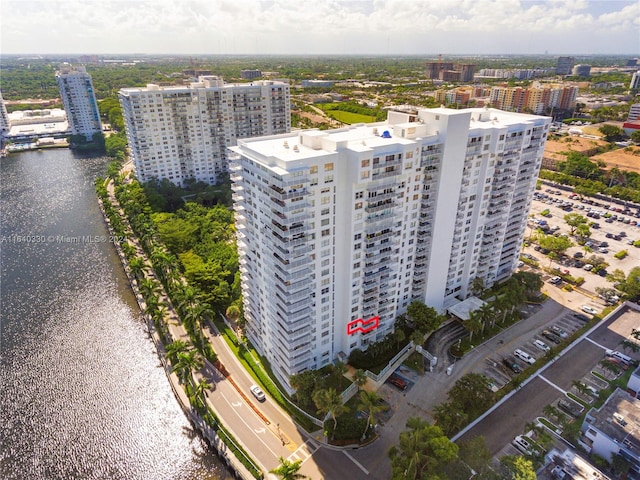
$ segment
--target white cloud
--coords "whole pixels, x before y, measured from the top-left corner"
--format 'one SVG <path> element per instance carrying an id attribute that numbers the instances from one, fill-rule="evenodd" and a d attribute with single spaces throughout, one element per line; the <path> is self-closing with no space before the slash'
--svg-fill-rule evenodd
<path id="1" fill-rule="evenodd" d="M 232 53 L 435 53 L 539 53 L 546 49 L 557 50 L 557 43 L 561 38 L 564 52 L 589 53 L 621 52 L 633 53 L 639 50 L 640 3 L 633 0 L 608 1 L 570 0 L 200 0 L 56 0 L 1 0 L 2 52 L 64 53 L 69 52 Z M 495 37 L 509 40 L 500 42 Z"/>

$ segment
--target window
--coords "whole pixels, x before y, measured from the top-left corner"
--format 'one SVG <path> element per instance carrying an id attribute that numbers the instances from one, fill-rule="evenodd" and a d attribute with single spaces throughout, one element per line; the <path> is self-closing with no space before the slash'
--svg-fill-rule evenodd
<path id="1" fill-rule="evenodd" d="M 316 166 L 311 166 L 310 169 L 309 173 L 312 174 L 316 174 L 318 171 L 318 167 Z"/>
<path id="2" fill-rule="evenodd" d="M 370 177 L 370 171 L 365 171 L 361 172 L 361 179 L 366 179 Z"/>
<path id="3" fill-rule="evenodd" d="M 355 209 L 358 210 L 356 209 L 361 209 L 363 204 L 361 203 L 363 202 L 357 202 L 355 205 Z"/>
<path id="4" fill-rule="evenodd" d="M 332 163 L 328 163 L 324 165 L 324 172 L 333 171 L 334 167 L 334 164 Z"/>
<path id="5" fill-rule="evenodd" d="M 356 192 L 355 194 L 355 198 L 358 199 L 364 198 L 363 197 L 363 192 Z"/>
<path id="6" fill-rule="evenodd" d="M 370 165 L 370 159 L 364 159 L 366 160 L 362 160 L 361 165 L 362 168 L 369 167 Z"/>

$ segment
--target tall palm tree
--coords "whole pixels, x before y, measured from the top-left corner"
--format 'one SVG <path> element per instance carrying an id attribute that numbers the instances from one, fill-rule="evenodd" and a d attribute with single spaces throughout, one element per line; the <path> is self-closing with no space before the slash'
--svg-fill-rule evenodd
<path id="1" fill-rule="evenodd" d="M 337 417 L 348 411 L 348 408 L 343 404 L 341 395 L 333 388 L 323 389 L 316 390 L 313 394 L 313 400 L 316 405 L 319 414 L 330 415 L 334 422 L 334 427 L 332 436 L 332 440 L 337 426 Z"/>
<path id="2" fill-rule="evenodd" d="M 367 377 L 363 369 L 357 369 L 354 373 L 353 380 L 356 385 L 357 385 L 359 391 L 367 382 Z"/>
<path id="3" fill-rule="evenodd" d="M 294 480 L 306 478 L 300 474 L 298 472 L 302 465 L 302 460 L 297 460 L 293 462 L 286 460 L 282 457 L 279 457 L 280 466 L 271 470 L 268 472 L 279 476 L 283 480 Z"/>
<path id="4" fill-rule="evenodd" d="M 361 402 L 358 406 L 359 409 L 367 412 L 368 414 L 367 425 L 363 434 L 363 439 L 366 434 L 368 430 L 371 425 L 376 423 L 375 415 L 379 412 L 384 411 L 384 406 L 381 402 L 381 398 L 376 392 L 360 391 L 360 398 Z"/>
<path id="5" fill-rule="evenodd" d="M 473 334 L 479 332 L 482 328 L 482 324 L 480 320 L 475 312 L 471 312 L 468 320 L 464 321 L 464 327 L 468 330 L 470 334 L 469 339 L 470 343 L 472 340 Z"/>
<path id="6" fill-rule="evenodd" d="M 156 297 L 160 295 L 160 287 L 156 281 L 152 279 L 144 278 L 139 283 L 139 288 L 142 294 L 146 298 L 152 296 L 156 296 Z"/>
<path id="7" fill-rule="evenodd" d="M 197 411 L 203 413 L 206 409 L 206 392 L 213 387 L 207 380 L 203 378 L 196 384 L 195 389 L 193 393 L 193 397 L 195 405 Z"/>
<path id="8" fill-rule="evenodd" d="M 189 349 L 190 346 L 188 342 L 179 339 L 174 341 L 166 346 L 166 356 L 173 366 L 178 362 L 178 354 L 182 353 L 186 353 Z"/>
<path id="9" fill-rule="evenodd" d="M 400 434 L 399 445 L 399 449 L 407 460 L 405 475 L 407 478 L 414 479 L 422 478 L 422 472 L 425 467 L 429 457 L 426 453 L 426 441 L 423 433 L 423 429 L 414 429 Z"/>
<path id="10" fill-rule="evenodd" d="M 192 372 L 202 369 L 203 364 L 203 360 L 199 353 L 194 350 L 190 350 L 190 351 L 178 353 L 177 358 L 178 360 L 174 368 L 181 382 L 187 386 L 191 386 L 193 381 Z"/>
<path id="11" fill-rule="evenodd" d="M 137 281 L 144 277 L 145 272 L 146 274 L 147 268 L 144 259 L 138 256 L 135 256 L 129 260 L 128 264 L 132 274 Z"/>

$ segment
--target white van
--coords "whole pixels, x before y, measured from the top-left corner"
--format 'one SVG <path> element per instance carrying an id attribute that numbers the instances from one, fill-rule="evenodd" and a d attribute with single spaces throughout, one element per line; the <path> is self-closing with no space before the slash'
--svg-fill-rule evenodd
<path id="1" fill-rule="evenodd" d="M 514 350 L 514 355 L 524 361 L 530 364 L 536 363 L 535 362 L 535 358 L 523 351 L 519 349 L 515 349 L 517 350 Z"/>
<path id="2" fill-rule="evenodd" d="M 633 359 L 630 357 L 621 353 L 622 352 L 607 350 L 606 355 L 613 358 L 617 359 L 626 365 L 630 365 L 633 363 Z"/>

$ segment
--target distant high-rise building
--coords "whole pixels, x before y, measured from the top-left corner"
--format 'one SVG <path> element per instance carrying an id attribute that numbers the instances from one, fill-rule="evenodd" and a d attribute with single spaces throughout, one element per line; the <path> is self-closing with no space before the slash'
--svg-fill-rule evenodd
<path id="1" fill-rule="evenodd" d="M 559 57 L 557 61 L 556 70 L 556 75 L 567 75 L 571 74 L 572 69 L 575 63 L 575 57 L 570 57 Z"/>
<path id="2" fill-rule="evenodd" d="M 640 89 L 640 71 L 637 71 L 637 72 L 633 74 L 632 79 L 630 85 L 630 89 Z"/>
<path id="3" fill-rule="evenodd" d="M 336 359 L 345 360 L 354 349 L 364 349 L 393 331 L 396 317 L 405 312 L 411 301 L 420 300 L 441 312 L 471 295 L 473 280 L 480 277 L 487 286 L 510 277 L 518 261 L 550 121 L 548 117 L 512 113 L 491 109 L 435 109 L 390 111 L 387 122 L 326 131 L 311 130 L 281 135 L 239 140 L 230 158 L 246 332 L 253 345 L 267 358 L 276 376 L 290 392 L 289 375 L 331 364 Z"/>
<path id="4" fill-rule="evenodd" d="M 444 81 L 457 82 L 473 82 L 476 65 L 470 64 L 458 64 L 456 68 L 453 62 L 445 62 L 439 61 L 437 62 L 427 62 L 425 66 L 425 76 L 430 79 L 436 79 Z"/>
<path id="5" fill-rule="evenodd" d="M 586 77 L 590 76 L 591 66 L 591 65 L 578 64 L 573 67 L 572 71 L 572 75 L 575 76 Z"/>
<path id="6" fill-rule="evenodd" d="M 461 76 L 460 81 L 463 82 L 472 82 L 474 78 L 474 76 L 476 65 L 472 64 L 462 64 L 460 67 Z"/>
<path id="7" fill-rule="evenodd" d="M 9 131 L 10 129 L 10 123 L 8 115 L 4 101 L 0 91 L 0 142 Z"/>
<path id="8" fill-rule="evenodd" d="M 245 70 L 241 70 L 241 78 L 250 80 L 258 78 L 261 78 L 262 74 L 263 73 L 259 70 L 255 69 L 243 69 Z"/>
<path id="9" fill-rule="evenodd" d="M 638 65 L 638 59 L 634 58 L 632 59 L 627 59 L 626 64 L 627 67 L 634 67 Z"/>
<path id="10" fill-rule="evenodd" d="M 120 90 L 119 96 L 125 122 L 125 127 L 137 178 L 143 183 L 152 179 L 167 179 L 179 185 L 191 179 L 214 184 L 227 169 L 227 147 L 235 145 L 238 138 L 250 137 L 289 132 L 291 127 L 289 84 L 271 81 L 257 81 L 250 84 L 225 84 L 222 78 L 214 76 L 206 76 L 187 86 L 166 87 L 150 84 L 145 88 L 125 88 Z"/>
<path id="11" fill-rule="evenodd" d="M 65 65 L 56 72 L 56 77 L 63 105 L 66 112 L 72 135 L 83 135 L 87 141 L 91 141 L 94 134 L 102 132 L 102 126 L 97 103 L 91 78 L 83 66 L 69 66 Z"/>
<path id="12" fill-rule="evenodd" d="M 547 109 L 551 108 L 567 110 L 572 110 L 575 106 L 578 91 L 580 87 L 573 85 L 566 85 L 560 84 L 550 85 L 533 83 L 535 84 L 525 89 L 521 87 L 505 87 L 497 86 L 491 88 L 490 96 L 489 100 L 491 105 L 509 111 L 522 112 L 526 112 L 538 114 L 545 114 Z"/>

